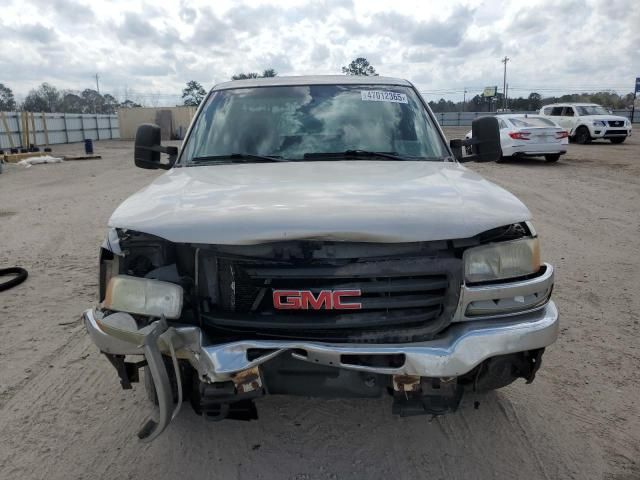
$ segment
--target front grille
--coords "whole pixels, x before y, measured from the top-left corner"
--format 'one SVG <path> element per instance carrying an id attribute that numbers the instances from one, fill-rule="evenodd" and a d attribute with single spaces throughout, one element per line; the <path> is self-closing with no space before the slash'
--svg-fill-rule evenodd
<path id="1" fill-rule="evenodd" d="M 620 127 L 624 126 L 624 121 L 608 121 L 609 126 L 614 127 Z"/>
<path id="2" fill-rule="evenodd" d="M 406 341 L 431 337 L 448 325 L 457 304 L 460 287 L 461 260 L 451 257 L 414 257 L 382 260 L 346 260 L 336 265 L 300 261 L 294 262 L 217 258 L 218 301 L 214 308 L 202 316 L 210 326 L 233 331 L 252 332 L 259 336 L 271 336 L 312 339 L 331 339 L 343 341 Z M 355 299 L 362 307 L 358 310 L 281 310 L 273 307 L 273 290 L 309 291 L 317 295 L 324 290 L 361 290 L 361 296 Z"/>
<path id="3" fill-rule="evenodd" d="M 605 135 L 627 135 L 627 131 L 625 130 L 612 130 L 610 129 L 605 131 Z"/>

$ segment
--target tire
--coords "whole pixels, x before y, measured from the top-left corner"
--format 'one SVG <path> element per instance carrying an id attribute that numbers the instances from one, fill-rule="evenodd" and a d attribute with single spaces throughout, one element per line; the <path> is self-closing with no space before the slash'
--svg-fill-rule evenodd
<path id="1" fill-rule="evenodd" d="M 557 162 L 559 160 L 560 156 L 560 154 L 550 154 L 543 156 L 545 157 L 545 161 L 549 163 Z"/>
<path id="2" fill-rule="evenodd" d="M 611 138 L 610 140 L 612 144 L 619 144 L 623 143 L 626 139 L 626 137 L 618 137 L 614 138 Z"/>
<path id="3" fill-rule="evenodd" d="M 496 163 L 504 163 L 510 160 L 513 157 L 509 157 L 502 155 L 501 154 L 500 158 L 495 160 Z"/>
<path id="4" fill-rule="evenodd" d="M 587 144 L 591 143 L 591 138 L 590 133 L 587 127 L 581 126 L 576 130 L 575 139 L 576 143 L 581 144 Z"/>
<path id="5" fill-rule="evenodd" d="M 13 267 L 11 268 L 0 269 L 0 276 L 14 275 L 14 277 L 5 282 L 0 283 L 0 291 L 7 290 L 20 284 L 26 280 L 28 276 L 28 272 L 24 269 L 19 267 Z"/>

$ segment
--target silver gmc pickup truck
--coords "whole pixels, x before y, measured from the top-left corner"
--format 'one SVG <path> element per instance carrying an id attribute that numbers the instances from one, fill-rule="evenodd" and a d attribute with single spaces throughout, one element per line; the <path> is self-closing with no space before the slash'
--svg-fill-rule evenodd
<path id="1" fill-rule="evenodd" d="M 539 241 L 527 208 L 513 195 L 460 165 L 466 161 L 492 161 L 500 156 L 498 125 L 492 116 L 475 120 L 472 139 L 447 141 L 424 99 L 410 82 L 390 77 L 312 76 L 235 81 L 216 85 L 200 105 L 181 148 L 161 145 L 160 127 L 142 124 L 135 138 L 135 162 L 138 167 L 169 170 L 122 203 L 113 214 L 100 253 L 99 305 L 82 314 L 89 336 L 116 369 L 122 388 L 130 389 L 141 369 L 153 412 L 137 435 L 146 442 L 160 435 L 187 400 L 198 414 L 211 421 L 256 419 L 258 398 L 271 393 L 328 397 L 392 397 L 394 415 L 442 414 L 456 410 L 465 391 L 486 391 L 506 386 L 520 377 L 531 383 L 540 365 L 544 348 L 556 341 L 559 315 L 550 297 L 554 280 L 553 266 L 541 261 Z"/>

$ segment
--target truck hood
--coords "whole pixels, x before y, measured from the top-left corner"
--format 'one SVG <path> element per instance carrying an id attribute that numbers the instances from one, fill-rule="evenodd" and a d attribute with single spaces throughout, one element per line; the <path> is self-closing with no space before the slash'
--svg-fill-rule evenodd
<path id="1" fill-rule="evenodd" d="M 581 115 L 580 118 L 586 118 L 590 120 L 612 121 L 623 121 L 623 123 L 626 119 L 625 117 L 612 115 Z"/>
<path id="2" fill-rule="evenodd" d="M 123 202 L 113 214 L 109 222 L 110 227 L 135 230 L 158 236 L 173 242 L 240 245 L 300 239 L 391 243 L 466 238 L 493 228 L 530 219 L 530 211 L 510 193 L 454 162 L 402 161 L 322 161 L 317 162 L 296 162 L 216 165 L 174 168 Z"/>

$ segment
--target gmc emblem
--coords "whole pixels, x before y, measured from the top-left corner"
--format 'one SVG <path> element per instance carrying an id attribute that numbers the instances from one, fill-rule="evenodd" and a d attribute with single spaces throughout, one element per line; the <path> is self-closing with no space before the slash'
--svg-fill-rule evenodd
<path id="1" fill-rule="evenodd" d="M 284 310 L 319 310 L 323 309 L 328 310 L 354 310 L 363 308 L 361 302 L 350 302 L 343 300 L 347 297 L 361 297 L 361 290 L 357 289 L 349 290 L 322 290 L 315 297 L 314 293 L 308 290 L 273 290 L 273 304 L 275 309 Z"/>

